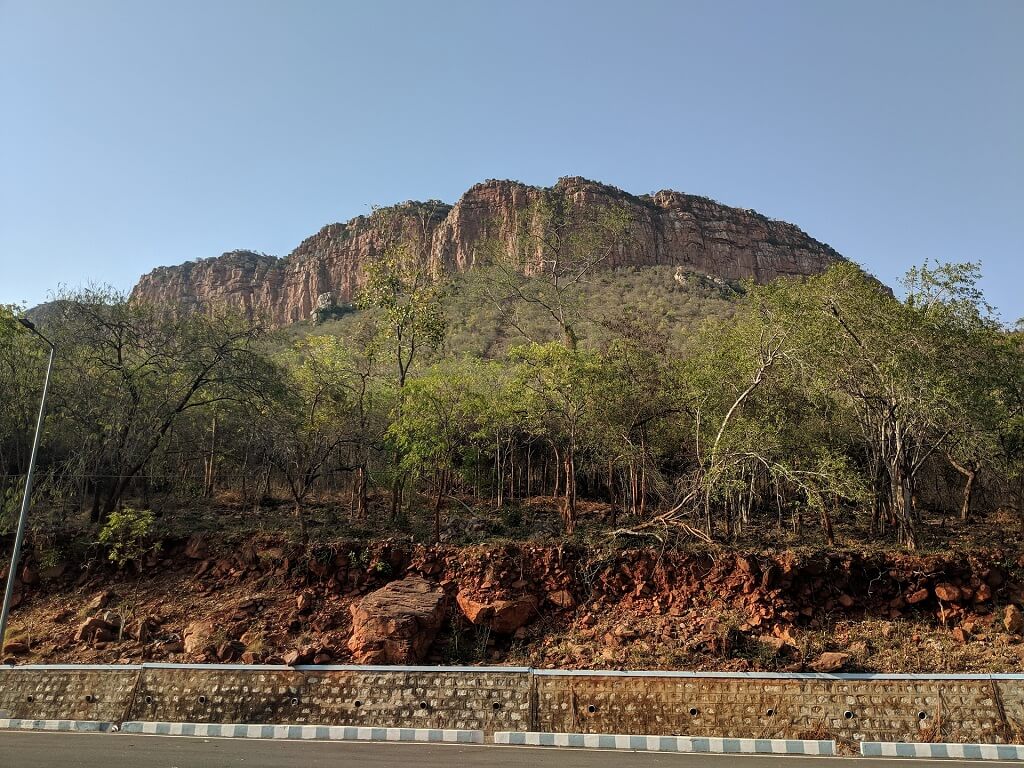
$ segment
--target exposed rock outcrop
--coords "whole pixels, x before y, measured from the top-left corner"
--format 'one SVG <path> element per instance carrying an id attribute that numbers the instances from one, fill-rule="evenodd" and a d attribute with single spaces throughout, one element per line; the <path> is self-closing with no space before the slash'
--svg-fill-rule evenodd
<path id="1" fill-rule="evenodd" d="M 624 209 L 631 224 L 602 267 L 667 265 L 720 278 L 768 281 L 782 275 L 816 275 L 842 258 L 836 251 L 788 223 L 772 220 L 750 210 L 730 207 L 706 198 L 671 191 L 635 196 L 609 186 L 576 177 L 560 179 L 553 188 L 534 187 L 511 181 L 488 181 L 470 188 L 454 206 L 437 201 L 401 204 L 376 214 L 329 225 L 302 242 L 289 256 L 278 258 L 248 251 L 234 251 L 218 257 L 156 269 L 141 278 L 132 296 L 190 311 L 225 306 L 262 318 L 277 326 L 317 316 L 326 307 L 353 302 L 364 279 L 364 266 L 400 239 L 433 275 L 470 270 L 477 262 L 484 243 L 494 241 L 509 246 L 544 199 L 571 210 L 600 211 L 614 205 Z"/>

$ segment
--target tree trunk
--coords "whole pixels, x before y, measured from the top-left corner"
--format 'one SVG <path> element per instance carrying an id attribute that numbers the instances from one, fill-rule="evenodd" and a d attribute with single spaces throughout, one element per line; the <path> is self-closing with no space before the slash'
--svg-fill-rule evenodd
<path id="1" fill-rule="evenodd" d="M 367 469 L 364 461 L 356 468 L 355 489 L 355 516 L 356 520 L 363 521 L 367 520 L 368 510 L 368 488 Z"/>
<path id="2" fill-rule="evenodd" d="M 947 459 L 957 472 L 963 476 L 965 480 L 960 511 L 960 519 L 965 522 L 969 520 L 971 512 L 973 491 L 977 473 L 977 468 L 975 464 L 970 461 L 962 463 L 958 462 L 947 454 Z"/>
<path id="3" fill-rule="evenodd" d="M 294 501 L 294 514 L 299 526 L 300 539 L 303 547 L 305 547 L 308 543 L 308 533 L 306 517 L 304 513 L 304 509 L 301 501 L 297 497 Z"/>
<path id="4" fill-rule="evenodd" d="M 447 470 L 442 470 L 439 474 L 438 478 L 437 493 L 434 509 L 434 539 L 435 543 L 439 543 L 441 534 L 441 515 L 443 507 L 443 502 L 447 484 Z"/>
<path id="5" fill-rule="evenodd" d="M 820 510 L 822 530 L 829 546 L 835 546 L 835 539 L 833 525 L 831 516 L 828 510 L 827 505 L 823 503 Z"/>
<path id="6" fill-rule="evenodd" d="M 567 449 L 564 462 L 565 480 L 565 485 L 563 509 L 564 532 L 569 536 L 574 534 L 576 522 L 576 490 L 574 454 L 571 449 Z"/>
<path id="7" fill-rule="evenodd" d="M 209 498 L 213 495 L 215 480 L 216 450 L 217 430 L 217 419 L 215 415 L 212 419 L 210 444 L 208 454 L 205 462 L 204 485 L 204 497 Z"/>

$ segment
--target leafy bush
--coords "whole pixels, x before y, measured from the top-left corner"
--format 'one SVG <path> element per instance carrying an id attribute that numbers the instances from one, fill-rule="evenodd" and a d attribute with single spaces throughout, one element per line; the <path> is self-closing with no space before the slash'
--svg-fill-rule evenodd
<path id="1" fill-rule="evenodd" d="M 109 548 L 108 559 L 122 568 L 132 561 L 138 561 L 159 545 L 150 543 L 155 523 L 155 516 L 151 510 L 136 510 L 127 506 L 122 509 L 113 511 L 99 534 L 99 542 Z"/>

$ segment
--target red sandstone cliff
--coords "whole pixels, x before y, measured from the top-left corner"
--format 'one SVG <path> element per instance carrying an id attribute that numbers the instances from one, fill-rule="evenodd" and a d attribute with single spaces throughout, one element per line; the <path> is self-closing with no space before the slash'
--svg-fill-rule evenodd
<path id="1" fill-rule="evenodd" d="M 319 302 L 352 302 L 363 280 L 362 265 L 378 257 L 394 239 L 415 240 L 428 268 L 436 274 L 467 270 L 474 265 L 480 245 L 487 240 L 509 241 L 542 197 L 558 196 L 567 206 L 603 208 L 613 204 L 626 208 L 631 224 L 628 235 L 605 263 L 605 267 L 668 265 L 727 279 L 751 278 L 761 283 L 779 276 L 817 274 L 843 257 L 791 224 L 767 218 L 751 210 L 732 208 L 702 197 L 667 191 L 639 196 L 580 178 L 569 176 L 548 190 L 511 181 L 488 181 L 470 188 L 453 207 L 436 201 L 425 203 L 405 203 L 389 209 L 391 216 L 360 216 L 344 224 L 330 224 L 305 240 L 284 259 L 240 250 L 174 267 L 160 267 L 143 276 L 132 292 L 135 298 L 199 310 L 220 304 L 265 317 L 271 324 L 280 325 L 308 318 Z"/>

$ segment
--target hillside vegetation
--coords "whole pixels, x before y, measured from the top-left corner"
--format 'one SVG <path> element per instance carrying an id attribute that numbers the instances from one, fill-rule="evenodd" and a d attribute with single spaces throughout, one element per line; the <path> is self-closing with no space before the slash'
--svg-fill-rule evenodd
<path id="1" fill-rule="evenodd" d="M 301 542 L 338 535 L 409 535 L 421 540 L 466 541 L 491 537 L 579 537 L 655 543 L 678 539 L 769 545 L 809 541 L 943 547 L 958 520 L 971 535 L 1019 536 L 1024 390 L 1020 337 L 1006 332 L 988 314 L 972 265 L 925 266 L 910 273 L 903 302 L 851 264 L 840 264 L 819 277 L 740 286 L 662 267 L 594 272 L 575 282 L 482 269 L 445 285 L 405 269 L 398 254 L 377 263 L 359 305 L 272 335 L 229 313 L 173 318 L 155 308 L 100 289 L 64 296 L 50 306 L 42 328 L 56 340 L 59 352 L 31 522 L 36 550 L 89 545 L 118 508 L 153 509 L 158 530 L 276 530 Z M 9 320 L 2 325 L 3 525 L 10 532 L 19 500 L 45 355 L 38 340 Z"/>

